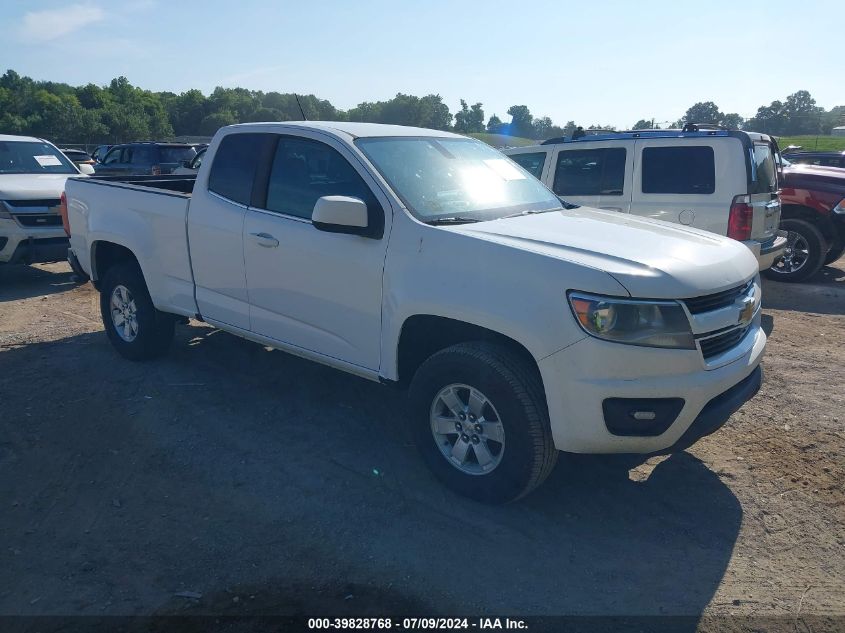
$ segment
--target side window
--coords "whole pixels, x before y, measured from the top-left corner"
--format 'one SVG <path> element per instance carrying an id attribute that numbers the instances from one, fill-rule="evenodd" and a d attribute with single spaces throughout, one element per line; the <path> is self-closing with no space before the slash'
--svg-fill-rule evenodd
<path id="1" fill-rule="evenodd" d="M 225 136 L 222 140 L 214 157 L 209 177 L 208 189 L 226 198 L 244 205 L 249 205 L 257 166 L 266 144 L 272 140 L 272 136 L 268 134 L 254 133 L 236 133 Z"/>
<path id="2" fill-rule="evenodd" d="M 715 191 L 715 165 L 713 148 L 708 146 L 685 146 L 681 147 L 645 147 L 642 153 L 642 193 L 711 194 Z"/>
<path id="3" fill-rule="evenodd" d="M 132 150 L 131 158 L 130 162 L 134 164 L 145 165 L 152 165 L 156 162 L 154 159 L 154 152 L 152 147 L 148 146 L 135 146 Z"/>
<path id="4" fill-rule="evenodd" d="M 371 209 L 378 203 L 368 186 L 344 157 L 334 149 L 318 141 L 282 137 L 278 143 L 268 183 L 265 209 L 310 220 L 314 206 L 320 197 L 332 195 L 361 198 Z"/>
<path id="5" fill-rule="evenodd" d="M 114 148 L 109 151 L 103 160 L 103 164 L 117 164 L 121 162 L 122 148 Z"/>
<path id="6" fill-rule="evenodd" d="M 590 195 L 617 196 L 623 195 L 627 150 L 623 148 L 599 148 L 595 149 L 564 150 L 559 152 L 552 191 L 561 196 Z"/>
<path id="7" fill-rule="evenodd" d="M 546 152 L 540 152 L 538 153 L 524 153 L 512 155 L 508 157 L 515 162 L 538 179 L 541 178 L 546 156 Z"/>

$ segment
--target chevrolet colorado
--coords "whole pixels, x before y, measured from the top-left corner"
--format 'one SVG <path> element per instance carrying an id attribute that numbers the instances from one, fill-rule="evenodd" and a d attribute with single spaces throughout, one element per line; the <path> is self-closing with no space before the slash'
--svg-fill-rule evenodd
<path id="1" fill-rule="evenodd" d="M 457 492 L 487 502 L 508 502 L 527 494 L 548 476 L 560 452 L 662 454 L 683 449 L 720 426 L 759 389 L 766 336 L 760 326 L 760 285 L 756 257 L 740 242 L 700 230 L 617 213 L 567 205 L 533 177 L 486 144 L 448 132 L 353 122 L 244 123 L 219 130 L 196 177 L 150 176 L 123 179 L 71 179 L 66 191 L 72 251 L 100 291 L 100 307 L 107 335 L 119 353 L 132 360 L 150 359 L 167 351 L 176 321 L 190 316 L 242 337 L 373 380 L 410 386 L 408 414 L 397 412 L 397 423 L 409 425 L 422 456 L 437 477 Z"/>
<path id="2" fill-rule="evenodd" d="M 68 253 L 68 239 L 62 227 L 62 219 L 59 213 L 61 195 L 68 177 L 81 175 L 80 169 L 52 144 L 40 138 L 0 134 L 0 264 L 35 263 L 58 261 L 64 260 Z"/>

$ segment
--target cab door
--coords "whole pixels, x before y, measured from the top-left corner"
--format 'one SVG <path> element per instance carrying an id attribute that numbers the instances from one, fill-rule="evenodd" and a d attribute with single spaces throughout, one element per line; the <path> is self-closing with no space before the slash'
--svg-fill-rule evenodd
<path id="1" fill-rule="evenodd" d="M 556 194 L 568 202 L 580 205 L 626 213 L 630 211 L 632 188 L 633 160 L 633 142 L 624 140 L 616 142 L 586 140 L 557 145 L 550 164 L 552 171 L 549 176 L 549 185 Z"/>
<path id="2" fill-rule="evenodd" d="M 244 330 L 250 330 L 250 317 L 244 258 L 243 230 L 248 206 L 251 201 L 258 166 L 273 136 L 268 134 L 234 132 L 223 136 L 213 154 L 213 161 L 208 171 L 203 171 L 195 184 L 188 213 L 188 235 L 197 306 L 202 316 L 208 321 L 232 326 Z"/>
<path id="3" fill-rule="evenodd" d="M 383 273 L 390 219 L 388 200 L 354 154 L 340 143 L 317 132 L 301 132 L 302 136 L 280 135 L 263 187 L 256 195 L 257 201 L 247 211 L 244 227 L 244 254 L 253 332 L 298 348 L 371 370 L 379 369 Z M 314 205 L 321 196 L 349 196 L 361 199 L 367 204 L 370 227 L 383 228 L 369 236 L 325 232 L 315 227 L 311 220 Z"/>

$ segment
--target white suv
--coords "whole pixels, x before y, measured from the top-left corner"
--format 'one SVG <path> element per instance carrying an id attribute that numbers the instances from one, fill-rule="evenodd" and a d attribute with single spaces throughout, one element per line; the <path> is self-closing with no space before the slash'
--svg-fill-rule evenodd
<path id="1" fill-rule="evenodd" d="M 504 153 L 543 182 L 567 202 L 653 218 L 695 227 L 742 241 L 757 257 L 760 270 L 768 269 L 786 247 L 786 237 L 778 232 L 781 210 L 775 161 L 776 145 L 769 136 L 755 133 L 689 126 L 683 130 L 648 130 L 585 136 L 577 139 L 555 138 L 534 146 L 506 149 Z"/>

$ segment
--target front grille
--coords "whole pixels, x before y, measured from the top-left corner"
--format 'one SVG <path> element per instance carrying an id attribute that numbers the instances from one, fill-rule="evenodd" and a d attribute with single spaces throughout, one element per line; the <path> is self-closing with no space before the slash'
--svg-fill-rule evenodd
<path id="1" fill-rule="evenodd" d="M 5 203 L 9 206 L 13 208 L 45 207 L 51 208 L 60 206 L 61 201 L 58 199 L 42 199 L 20 200 L 6 200 Z"/>
<path id="2" fill-rule="evenodd" d="M 754 281 L 750 281 L 745 284 L 734 288 L 709 295 L 694 298 L 682 299 L 691 314 L 698 314 L 711 311 L 732 305 L 738 298 L 746 294 Z"/>
<path id="3" fill-rule="evenodd" d="M 709 338 L 701 340 L 699 342 L 703 356 L 705 360 L 709 359 L 729 350 L 739 344 L 749 332 L 751 324 L 744 327 L 736 328 Z"/>
<path id="4" fill-rule="evenodd" d="M 60 215 L 52 214 L 19 214 L 14 216 L 17 221 L 23 226 L 28 227 L 53 227 L 62 225 L 62 219 Z"/>

